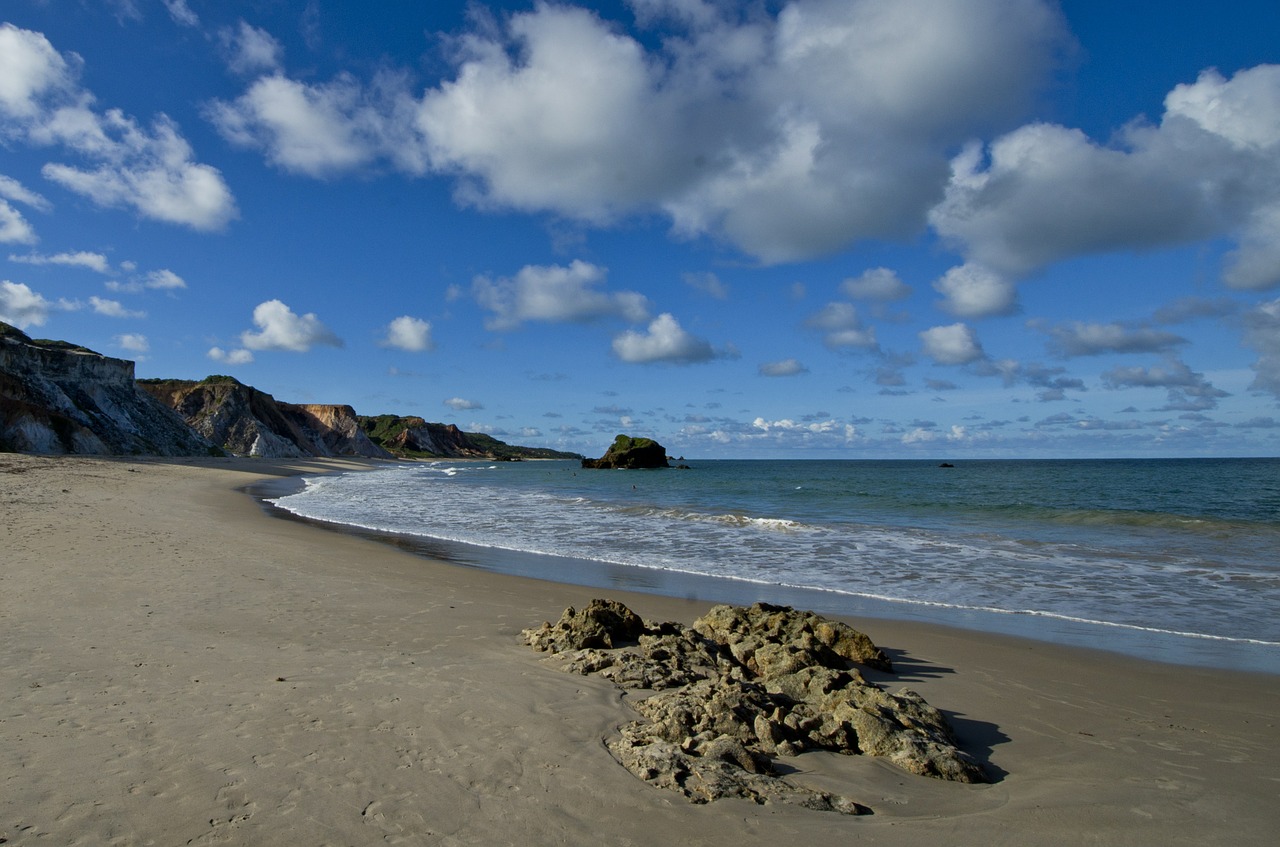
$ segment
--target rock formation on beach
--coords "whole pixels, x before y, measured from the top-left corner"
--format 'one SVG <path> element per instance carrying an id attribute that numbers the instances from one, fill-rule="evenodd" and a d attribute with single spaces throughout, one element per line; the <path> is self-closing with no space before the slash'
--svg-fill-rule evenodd
<path id="1" fill-rule="evenodd" d="M 86 348 L 64 342 L 33 339 L 9 324 L 0 323 L 0 450 L 52 454 L 94 454 L 207 455 L 217 448 L 186 425 L 181 418 L 136 386 L 133 362 L 104 356 Z"/>
<path id="2" fill-rule="evenodd" d="M 661 444 L 648 438 L 634 438 L 620 433 L 601 459 L 582 459 L 582 467 L 593 469 L 646 469 L 670 467 L 666 450 Z"/>
<path id="3" fill-rule="evenodd" d="M 599 675 L 624 688 L 653 691 L 634 705 L 642 719 L 623 726 L 609 747 L 621 764 L 644 781 L 682 793 L 695 804 L 726 797 L 745 797 L 762 803 L 776 801 L 851 814 L 865 813 L 867 808 L 849 799 L 796 786 L 778 776 L 772 761 L 816 749 L 884 757 L 909 773 L 968 783 L 988 781 L 981 765 L 958 747 L 945 716 L 907 688 L 893 694 L 864 678 L 857 666 L 891 671 L 888 658 L 864 633 L 812 613 L 760 603 L 747 608 L 718 605 L 688 628 L 676 623 L 651 624 L 617 601 L 594 600 L 583 610 L 568 608 L 554 625 L 549 622 L 521 633 L 526 644 L 552 655 L 566 671 Z"/>

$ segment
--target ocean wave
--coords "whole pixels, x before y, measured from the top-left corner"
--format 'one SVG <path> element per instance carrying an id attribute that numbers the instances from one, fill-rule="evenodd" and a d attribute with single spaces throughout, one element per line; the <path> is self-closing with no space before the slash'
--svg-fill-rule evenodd
<path id="1" fill-rule="evenodd" d="M 568 473 L 548 484 L 546 472 L 476 463 L 418 465 L 410 475 L 398 469 L 306 479 L 303 491 L 275 499 L 275 505 L 302 517 L 377 532 L 467 545 L 489 554 L 499 570 L 505 552 L 821 592 L 914 606 L 1043 618 L 1177 636 L 1273 646 L 1277 628 L 1270 613 L 1280 593 L 1280 575 L 1267 551 L 1267 531 L 1219 540 L 1203 535 L 1155 544 L 1140 534 L 1027 530 L 1015 536 L 1002 528 L 1024 524 L 969 520 L 917 525 L 850 522 L 850 513 L 865 520 L 869 514 L 832 505 L 815 520 L 796 520 L 778 500 L 759 499 L 760 511 L 715 508 L 714 498 L 682 495 L 690 504 L 656 503 L 671 496 L 653 483 L 666 484 L 664 476 L 646 477 L 638 493 L 631 484 L 598 483 L 611 475 L 576 481 Z M 1113 510 L 1077 510 L 1063 519 L 1090 521 L 1101 515 L 1117 527 Z M 1242 544 L 1262 549 L 1238 555 Z"/>
<path id="2" fill-rule="evenodd" d="M 715 524 L 728 527 L 792 533 L 801 532 L 818 532 L 822 529 L 799 521 L 782 518 L 756 517 L 739 513 L 730 513 L 712 514 L 700 512 L 664 509 L 651 511 L 654 515 L 673 520 Z"/>
<path id="3" fill-rule="evenodd" d="M 1240 532 L 1273 532 L 1280 536 L 1280 523 L 1272 519 L 1251 520 L 1145 510 L 1112 508 L 1079 508 L 1049 507 L 1031 504 L 968 506 L 968 510 L 977 514 L 1000 515 L 1019 520 L 1028 520 L 1064 526 L 1101 529 L 1110 528 L 1163 530 L 1224 537 Z"/>
<path id="4" fill-rule="evenodd" d="M 619 504 L 581 497 L 561 501 L 567 505 L 590 508 L 624 517 L 665 521 L 714 524 L 726 527 L 792 532 L 820 532 L 823 528 L 787 518 L 760 517 L 738 512 L 714 513 L 671 507 L 660 507 L 644 504 Z"/>
<path id="5" fill-rule="evenodd" d="M 955 611 L 1044 618 L 1085 625 L 1120 629 L 1174 637 L 1208 640 L 1280 648 L 1280 641 L 1275 641 L 1249 637 L 1231 636 L 1194 631 L 1173 629 L 1087 617 L 1040 609 L 1006 608 L 983 605 L 971 605 L 913 598 L 906 598 L 863 592 L 845 591 L 838 589 L 816 589 L 830 593 L 842 594 L 898 604 L 946 609 Z M 783 586 L 795 588 L 806 588 L 802 586 Z"/>

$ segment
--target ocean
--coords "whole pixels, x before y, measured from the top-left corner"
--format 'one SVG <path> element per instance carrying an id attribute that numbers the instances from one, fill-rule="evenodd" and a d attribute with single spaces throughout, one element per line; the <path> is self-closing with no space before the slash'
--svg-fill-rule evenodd
<path id="1" fill-rule="evenodd" d="M 306 478 L 304 488 L 269 501 L 294 515 L 408 541 L 424 554 L 465 565 L 591 586 L 741 603 L 762 600 L 857 617 L 904 618 L 1110 650 L 1168 662 L 1280 673 L 1280 459 L 957 460 L 953 468 L 926 461 L 691 460 L 689 470 L 625 471 L 582 470 L 576 462 L 433 462 L 390 465 L 383 469 Z"/>

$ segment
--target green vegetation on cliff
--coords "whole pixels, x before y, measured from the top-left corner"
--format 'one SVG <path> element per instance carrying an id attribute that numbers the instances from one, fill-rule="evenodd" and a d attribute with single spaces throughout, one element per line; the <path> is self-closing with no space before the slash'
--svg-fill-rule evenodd
<path id="1" fill-rule="evenodd" d="M 331 404 L 295 404 L 283 402 L 229 375 L 215 374 L 200 380 L 155 378 L 135 379 L 133 362 L 104 356 L 67 341 L 32 339 L 19 328 L 0 321 L 0 450 L 25 452 L 180 455 L 230 454 L 268 457 L 357 456 L 372 458 L 467 458 L 501 460 L 582 458 L 577 454 L 511 445 L 485 434 L 462 432 L 457 426 L 428 422 L 418 416 L 358 416 L 350 406 Z"/>
<path id="2" fill-rule="evenodd" d="M 647 437 L 636 438 L 620 433 L 601 459 L 582 459 L 582 467 L 590 469 L 648 469 L 669 467 L 666 450 L 661 444 Z"/>
<path id="3" fill-rule="evenodd" d="M 103 355 L 84 346 L 61 340 L 51 339 L 35 339 L 16 327 L 0 320 L 0 339 L 9 339 L 44 349 L 85 353 L 97 356 Z"/>
<path id="4" fill-rule="evenodd" d="M 473 445 L 497 459 L 577 459 L 581 458 L 579 454 L 553 450 L 548 448 L 534 448 L 507 444 L 486 434 L 480 433 L 465 433 Z"/>
<path id="5" fill-rule="evenodd" d="M 374 416 L 358 416 L 360 426 L 371 441 L 396 456 L 413 459 L 438 458 L 483 458 L 501 460 L 544 459 L 578 459 L 580 455 L 541 448 L 533 448 L 511 445 L 485 434 L 462 432 L 456 425 L 428 422 L 420 417 L 385 414 Z"/>

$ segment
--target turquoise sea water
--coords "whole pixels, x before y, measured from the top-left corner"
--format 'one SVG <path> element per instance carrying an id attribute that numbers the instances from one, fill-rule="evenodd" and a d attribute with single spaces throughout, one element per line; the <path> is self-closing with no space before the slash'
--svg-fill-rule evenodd
<path id="1" fill-rule="evenodd" d="M 465 564 L 590 585 L 741 602 L 763 599 L 843 614 L 904 617 L 1135 653 L 1167 661 L 1280 672 L 1280 459 L 957 461 L 954 469 L 917 461 L 691 461 L 692 470 L 584 471 L 572 462 L 406 464 L 373 471 L 307 479 L 305 489 L 273 501 L 295 515 L 416 539 L 424 551 Z"/>

